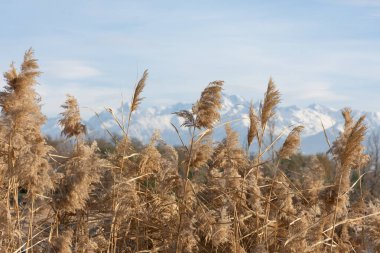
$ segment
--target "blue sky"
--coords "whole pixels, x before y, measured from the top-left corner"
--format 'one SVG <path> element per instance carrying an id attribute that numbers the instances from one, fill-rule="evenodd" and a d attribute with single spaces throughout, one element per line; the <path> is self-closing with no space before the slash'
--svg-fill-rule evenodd
<path id="1" fill-rule="evenodd" d="M 301 106 L 318 103 L 337 108 L 348 106 L 361 110 L 380 111 L 380 0 L 305 0 L 227 1 L 222 0 L 210 1 L 201 0 L 183 1 L 129 1 L 125 0 L 59 1 L 0 1 L 0 71 L 5 72 L 12 60 L 19 64 L 26 49 L 33 46 L 43 72 L 38 90 L 42 96 L 43 110 L 49 117 L 58 114 L 67 92 L 78 97 L 85 118 L 93 114 L 87 107 L 98 110 L 104 106 L 118 107 L 122 93 L 125 99 L 130 99 L 133 86 L 144 69 L 149 69 L 150 75 L 145 92 L 145 105 L 169 104 L 177 102 L 194 102 L 202 90 L 211 80 L 225 80 L 225 92 L 240 95 L 247 99 L 259 100 L 265 90 L 268 78 L 272 76 L 283 95 L 283 105 L 293 104 Z"/>

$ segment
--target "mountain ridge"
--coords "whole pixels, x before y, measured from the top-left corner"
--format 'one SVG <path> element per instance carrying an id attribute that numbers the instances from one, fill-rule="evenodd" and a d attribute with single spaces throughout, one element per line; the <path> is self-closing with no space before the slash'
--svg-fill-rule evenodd
<path id="1" fill-rule="evenodd" d="M 341 110 L 336 110 L 320 104 L 312 104 L 306 107 L 299 107 L 294 105 L 288 106 L 279 106 L 276 111 L 275 124 L 275 134 L 278 134 L 284 130 L 288 133 L 292 128 L 289 126 L 302 125 L 305 127 L 302 136 L 301 149 L 305 154 L 328 151 L 328 147 L 322 125 L 322 122 L 330 141 L 337 137 L 339 132 L 343 130 L 344 120 L 341 114 Z M 146 143 L 155 131 L 159 131 L 163 140 L 172 145 L 179 145 L 180 141 L 176 132 L 171 123 L 179 128 L 181 121 L 173 112 L 192 108 L 192 104 L 188 103 L 177 103 L 169 106 L 156 106 L 139 108 L 132 116 L 132 121 L 130 129 L 130 135 Z M 239 132 L 242 144 L 244 145 L 248 127 L 249 125 L 248 114 L 250 102 L 240 96 L 234 95 L 223 94 L 222 98 L 221 119 L 221 123 L 230 122 L 232 127 Z M 94 115 L 87 120 L 83 120 L 87 127 L 89 137 L 110 138 L 105 129 L 106 128 L 112 133 L 121 134 L 121 130 L 111 115 L 107 110 L 103 110 L 98 116 Z M 368 125 L 369 131 L 380 128 L 380 112 L 365 112 L 357 110 L 352 110 L 355 118 L 366 113 L 366 124 Z M 48 119 L 42 130 L 44 134 L 55 138 L 59 138 L 61 129 L 58 125 L 58 117 Z M 224 131 L 223 127 L 216 127 L 214 131 L 214 136 L 217 141 L 224 137 Z M 112 111 L 121 119 L 122 110 L 126 114 L 129 110 L 128 104 L 124 104 L 123 108 L 120 107 Z M 186 141 L 187 130 L 182 128 L 180 133 Z M 256 102 L 255 109 L 257 110 L 260 104 Z"/>

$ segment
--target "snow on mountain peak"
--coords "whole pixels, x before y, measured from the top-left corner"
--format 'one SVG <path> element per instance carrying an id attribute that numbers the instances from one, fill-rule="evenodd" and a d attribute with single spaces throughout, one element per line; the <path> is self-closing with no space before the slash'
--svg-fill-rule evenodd
<path id="1" fill-rule="evenodd" d="M 319 104 L 313 104 L 306 107 L 290 106 L 278 107 L 274 121 L 276 134 L 287 128 L 289 133 L 291 126 L 303 125 L 304 127 L 302 147 L 306 153 L 315 152 L 322 152 L 326 147 L 322 124 L 332 137 L 336 137 L 342 129 L 344 121 L 341 115 L 341 112 Z M 191 108 L 192 104 L 179 103 L 169 106 L 142 107 L 133 114 L 130 132 L 131 136 L 138 138 L 144 142 L 148 141 L 155 130 L 159 130 L 163 139 L 170 144 L 176 145 L 180 142 L 176 133 L 171 124 L 172 123 L 178 127 L 181 125 L 181 121 L 173 112 Z M 244 143 L 246 137 L 247 129 L 249 125 L 248 114 L 250 102 L 241 97 L 236 95 L 230 95 L 223 93 L 222 98 L 221 122 L 231 122 L 232 127 L 240 133 L 242 143 Z M 93 137 L 100 137 L 107 138 L 108 136 L 104 128 L 113 133 L 121 134 L 121 130 L 108 111 L 102 111 L 98 116 L 94 116 L 84 122 L 87 126 L 89 133 Z M 57 123 L 57 118 L 50 118 L 42 129 L 45 134 L 54 137 L 58 137 L 61 131 Z M 374 113 L 367 113 L 367 123 L 370 128 L 380 128 L 380 112 Z M 125 118 L 128 112 L 128 102 L 123 107 L 113 111 L 120 119 L 122 110 Z M 223 127 L 217 127 L 214 132 L 214 138 L 221 139 L 224 135 L 224 131 Z M 185 139 L 189 132 L 181 128 L 181 133 Z M 362 115 L 364 112 L 353 111 L 353 115 Z M 258 111 L 258 104 L 254 106 Z"/>

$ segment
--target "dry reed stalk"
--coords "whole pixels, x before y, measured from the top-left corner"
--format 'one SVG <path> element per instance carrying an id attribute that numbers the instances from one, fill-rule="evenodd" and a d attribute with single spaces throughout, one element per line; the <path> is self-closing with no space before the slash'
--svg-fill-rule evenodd
<path id="1" fill-rule="evenodd" d="M 298 126 L 293 129 L 289 134 L 279 152 L 279 159 L 275 167 L 275 175 L 272 181 L 266 201 L 265 214 L 265 224 L 268 223 L 269 218 L 270 214 L 270 210 L 272 199 L 272 195 L 275 194 L 278 195 L 278 193 L 276 194 L 276 187 L 278 187 L 277 181 L 279 181 L 286 186 L 285 190 L 289 189 L 288 182 L 285 184 L 286 181 L 289 181 L 291 183 L 283 172 L 278 173 L 279 171 L 278 166 L 279 168 L 279 163 L 281 159 L 287 159 L 297 151 L 299 147 L 300 143 L 300 133 L 303 129 L 303 126 Z M 285 209 L 282 207 L 283 213 L 280 212 L 280 217 L 287 217 L 282 215 L 286 213 L 286 215 L 290 214 L 294 214 L 295 210 L 292 206 L 292 200 L 288 197 L 291 195 L 286 194 L 286 199 L 279 200 L 285 204 Z M 268 237 L 268 226 L 265 229 L 265 238 L 267 250 L 269 250 Z M 283 191 L 283 189 L 279 191 Z"/>
<path id="2" fill-rule="evenodd" d="M 191 211 L 186 211 L 193 209 L 183 204 L 188 202 L 188 198 L 186 193 L 189 186 L 189 175 L 192 165 L 200 165 L 199 162 L 205 160 L 204 158 L 200 159 L 200 155 L 202 151 L 200 148 L 209 150 L 210 144 L 202 145 L 197 144 L 195 139 L 196 133 L 196 129 L 204 128 L 209 129 L 213 128 L 214 123 L 220 119 L 219 109 L 221 108 L 221 94 L 223 83 L 223 81 L 214 81 L 207 86 L 201 94 L 201 96 L 197 103 L 192 107 L 192 112 L 186 111 L 177 112 L 176 115 L 185 119 L 184 127 L 192 127 L 191 134 L 191 139 L 188 150 L 188 158 L 183 183 L 183 191 L 182 204 L 179 205 L 180 209 L 180 213 L 176 245 L 176 252 L 183 250 L 183 243 L 180 237 L 185 230 L 186 220 L 188 221 L 192 216 Z M 187 245 L 193 245 L 193 240 L 186 240 Z M 199 158 L 194 159 L 194 154 Z M 192 246 L 185 249 L 189 250 Z M 187 233 L 187 237 L 191 236 Z M 197 164 L 193 162 L 198 161 Z"/>
<path id="3" fill-rule="evenodd" d="M 364 122 L 365 116 L 360 117 L 355 123 L 352 117 L 350 109 L 346 108 L 341 112 L 345 120 L 345 126 L 344 131 L 338 139 L 333 144 L 331 151 L 335 158 L 337 159 L 338 163 L 337 173 L 335 179 L 335 184 L 336 186 L 334 199 L 335 198 L 333 218 L 333 227 L 330 238 L 334 238 L 336 220 L 338 219 L 347 213 L 347 207 L 349 203 L 348 197 L 345 193 L 350 189 L 350 178 L 352 169 L 359 169 L 363 167 L 368 163 L 369 159 L 368 155 L 364 154 L 364 148 L 361 144 L 364 140 L 366 129 Z M 331 253 L 333 249 L 333 244 L 331 241 L 330 249 Z"/>
<path id="4" fill-rule="evenodd" d="M 7 153 L 5 160 L 7 164 L 8 189 L 12 191 L 13 198 L 16 202 L 20 186 L 28 191 L 28 199 L 27 203 L 31 208 L 29 213 L 27 242 L 30 246 L 33 237 L 34 201 L 37 195 L 45 192 L 51 189 L 53 185 L 50 176 L 50 172 L 51 168 L 48 162 L 48 154 L 52 149 L 47 144 L 41 132 L 41 127 L 45 121 L 45 117 L 41 112 L 40 103 L 40 99 L 34 88 L 37 82 L 37 78 L 40 74 L 38 67 L 37 61 L 34 57 L 32 48 L 25 53 L 23 62 L 18 72 L 12 63 L 10 70 L 4 74 L 6 85 L 0 95 L 0 105 L 2 108 L 1 120 L 5 127 L 2 132 L 2 136 L 6 139 L 8 144 Z M 20 211 L 16 203 L 16 214 L 18 226 L 20 226 Z M 8 193 L 8 198 L 12 195 Z M 15 247 L 20 246 L 16 243 Z M 30 251 L 34 251 L 31 247 Z"/>
<path id="5" fill-rule="evenodd" d="M 134 111 L 136 111 L 140 104 L 143 99 L 141 95 L 145 86 L 149 71 L 145 70 L 141 78 L 136 85 L 134 91 L 131 102 L 130 109 L 128 115 L 128 120 L 126 130 L 124 126 L 124 115 L 122 115 L 121 123 L 111 109 L 107 109 L 112 115 L 115 121 L 119 126 L 123 133 L 123 137 L 121 141 L 117 143 L 116 147 L 115 158 L 112 158 L 116 164 L 116 166 L 119 170 L 119 172 L 111 171 L 112 175 L 111 197 L 112 205 L 112 212 L 113 218 L 111 222 L 111 230 L 108 242 L 110 252 L 116 252 L 117 239 L 120 227 L 119 221 L 120 217 L 120 212 L 125 212 L 124 203 L 123 205 L 124 200 L 120 198 L 119 194 L 125 186 L 122 182 L 125 178 L 126 175 L 123 175 L 125 166 L 128 162 L 128 158 L 125 159 L 127 151 L 129 151 L 131 144 L 128 135 L 129 130 L 131 122 L 132 115 Z"/>

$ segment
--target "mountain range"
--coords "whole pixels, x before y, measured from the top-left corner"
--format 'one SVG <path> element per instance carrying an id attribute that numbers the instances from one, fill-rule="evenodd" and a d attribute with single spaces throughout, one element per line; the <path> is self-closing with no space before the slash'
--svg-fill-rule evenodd
<path id="1" fill-rule="evenodd" d="M 305 127 L 302 135 L 301 148 L 301 152 L 308 154 L 320 152 L 326 152 L 329 148 L 326 138 L 325 132 L 331 143 L 339 134 L 339 132 L 343 130 L 344 120 L 341 114 L 341 110 L 334 109 L 318 104 L 313 104 L 307 107 L 287 106 L 279 106 L 276 111 L 276 117 L 274 121 L 274 132 L 276 136 L 282 132 L 289 133 L 293 126 L 302 125 Z M 177 103 L 170 106 L 164 106 L 142 107 L 133 113 L 131 126 L 129 132 L 131 136 L 136 138 L 145 143 L 148 142 L 153 133 L 158 130 L 163 140 L 172 145 L 180 145 L 180 140 L 172 124 L 176 125 L 183 139 L 187 140 L 189 135 L 188 130 L 180 127 L 182 122 L 173 112 L 191 108 L 193 104 Z M 239 132 L 241 141 L 243 145 L 246 141 L 247 129 L 249 125 L 248 114 L 249 106 L 250 102 L 237 95 L 231 95 L 223 94 L 222 100 L 221 119 L 221 123 L 230 122 L 233 129 Z M 89 137 L 96 138 L 110 138 L 105 128 L 111 133 L 121 135 L 122 131 L 114 119 L 110 112 L 111 108 L 106 108 L 97 115 L 83 121 L 87 127 Z M 368 112 L 353 110 L 354 118 L 366 113 L 366 121 L 369 131 L 380 128 L 380 112 Z M 55 138 L 59 138 L 61 130 L 58 124 L 59 117 L 48 119 L 42 130 L 44 134 Z M 112 111 L 120 120 L 126 117 L 129 110 L 128 104 L 124 104 L 124 106 Z M 213 134 L 215 140 L 221 140 L 224 136 L 224 129 L 223 124 L 217 124 Z M 286 133 L 278 143 L 279 146 L 286 136 Z M 254 104 L 257 110 L 260 104 Z"/>

